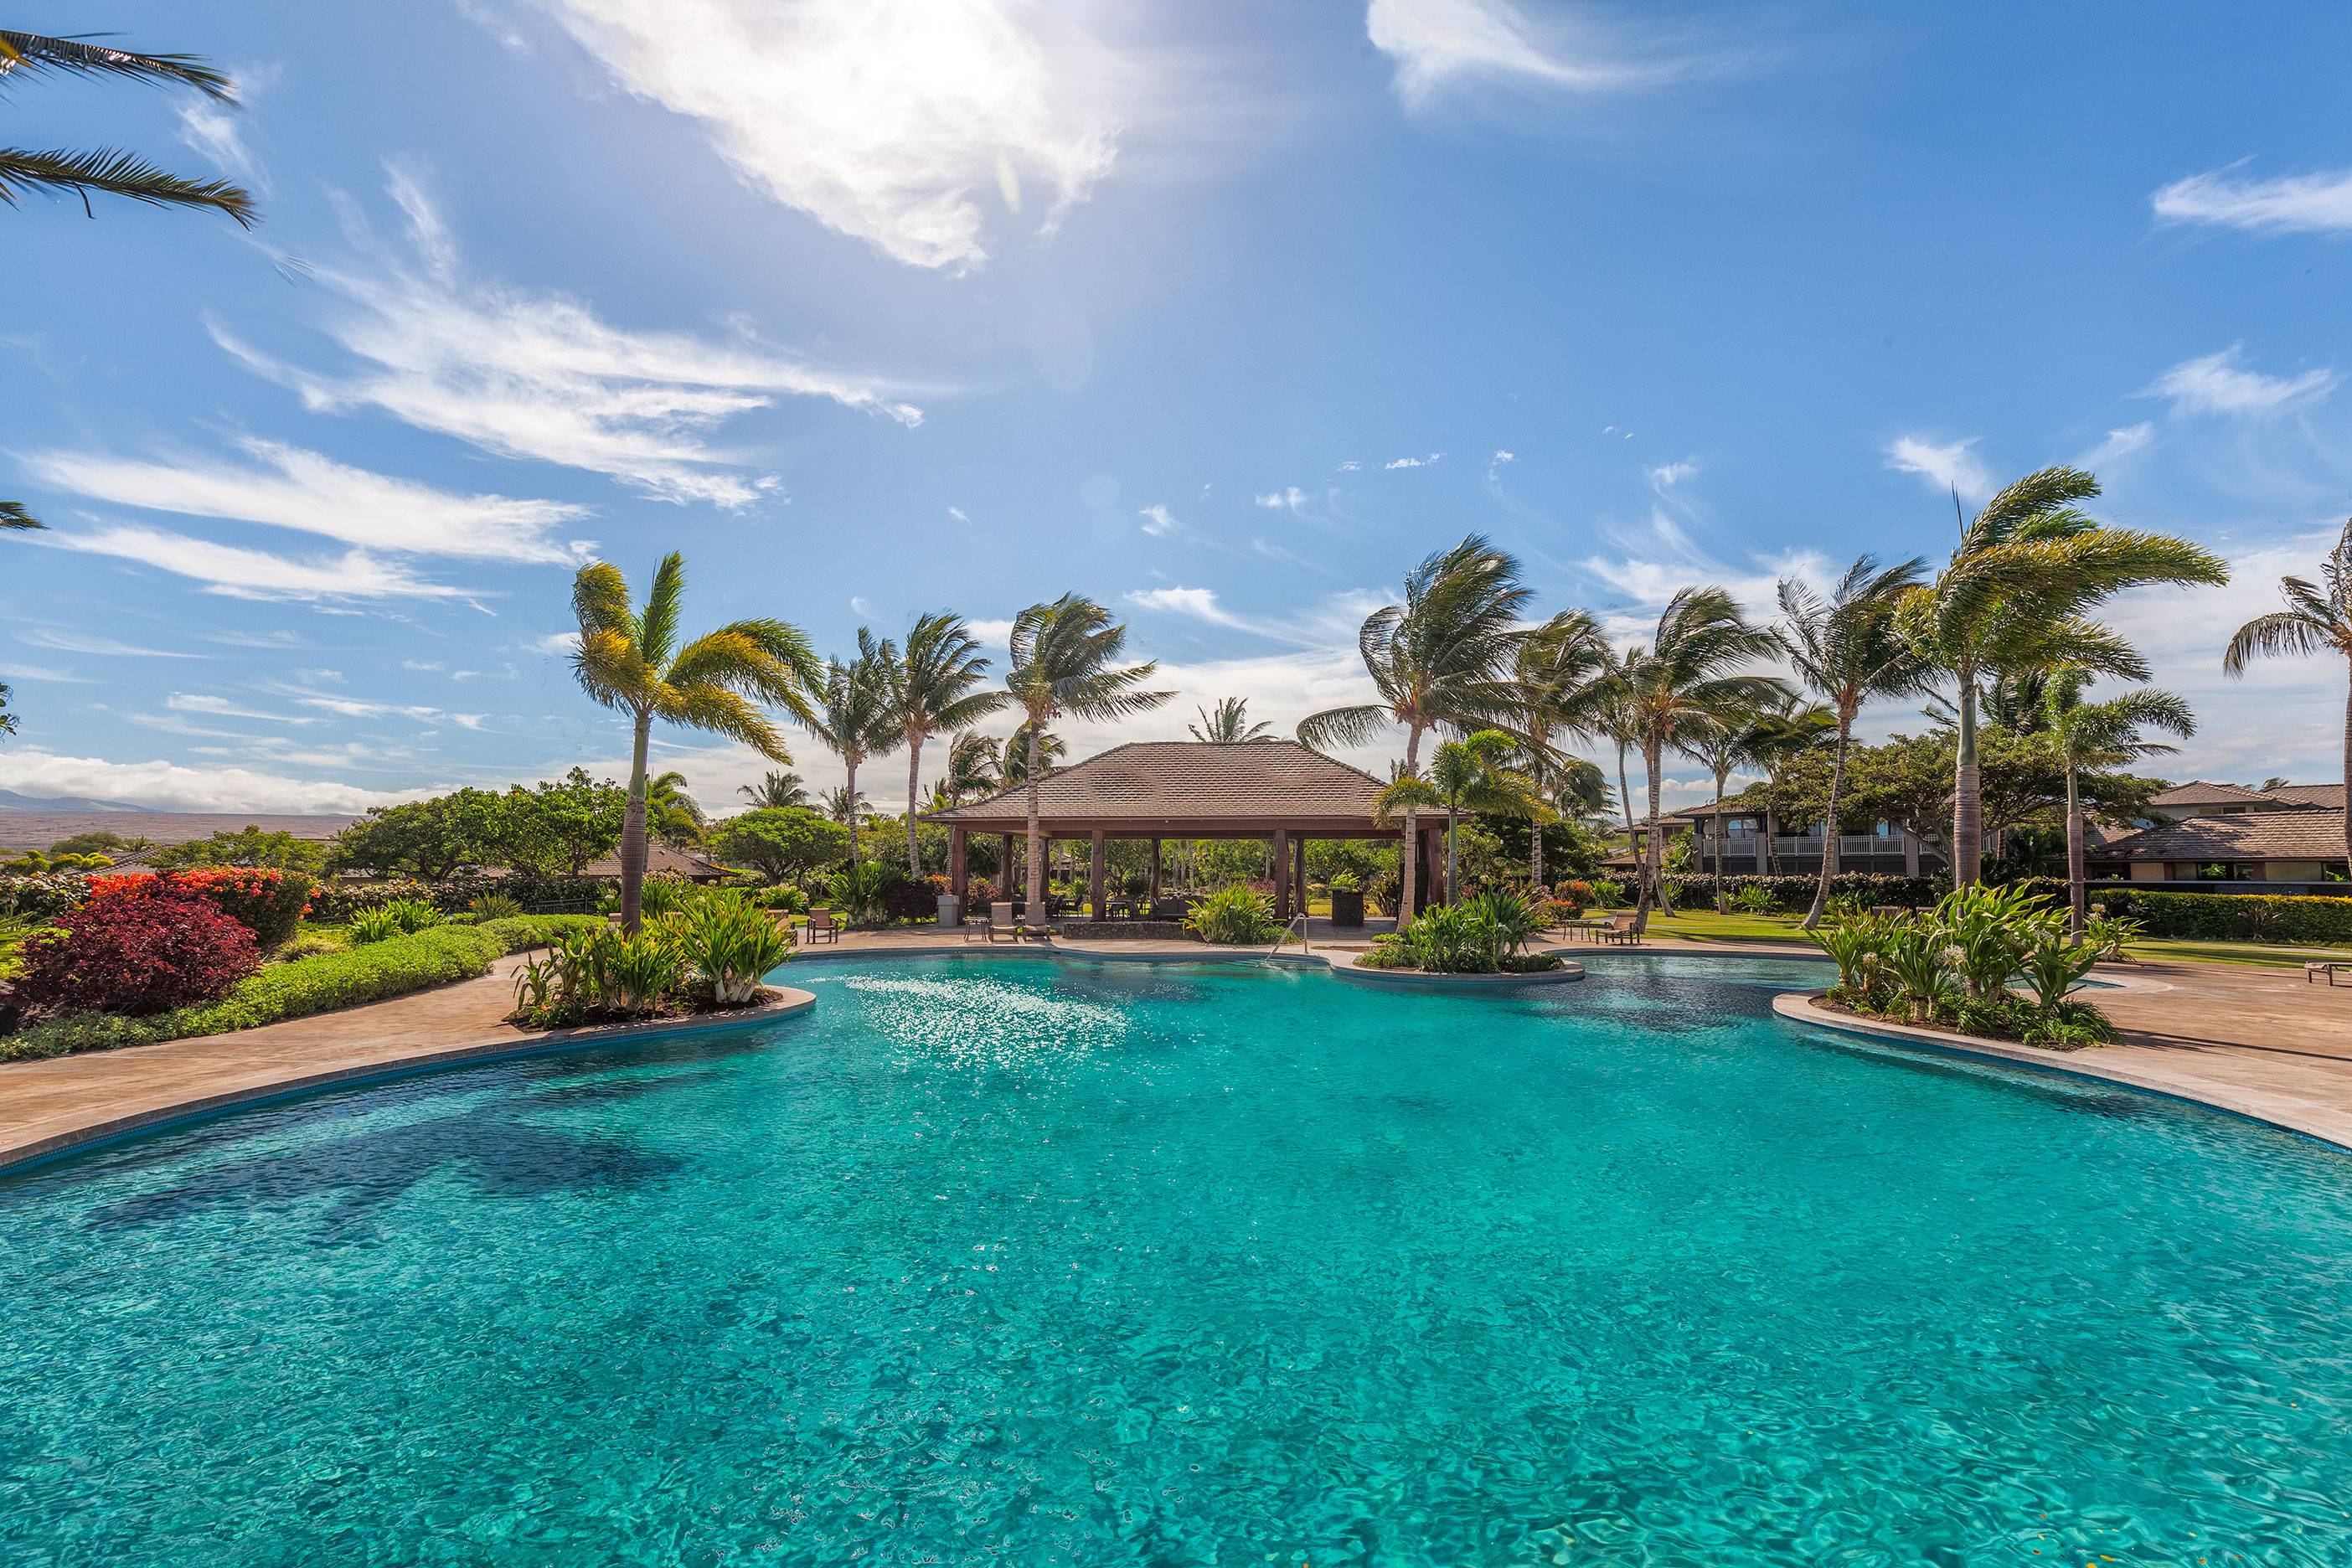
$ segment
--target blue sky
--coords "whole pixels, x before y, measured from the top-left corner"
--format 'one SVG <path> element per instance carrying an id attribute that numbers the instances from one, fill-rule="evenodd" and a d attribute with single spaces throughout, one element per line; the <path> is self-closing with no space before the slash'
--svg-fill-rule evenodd
<path id="1" fill-rule="evenodd" d="M 2231 587 L 2138 595 L 2115 611 L 2203 721 L 2172 774 L 2331 778 L 2339 768 L 2344 671 L 2315 661 L 2225 684 L 2219 650 L 2288 570 L 2311 571 L 2352 508 L 2347 238 L 2352 236 L 2352 127 L 2340 107 L 2352 13 L 2339 6 L 1612 7 L 1468 0 L 1199 6 L 915 0 L 419 0 L 393 29 L 351 6 L 122 4 L 103 20 L 127 47 L 204 52 L 245 83 L 239 112 L 128 85 L 18 83 L 0 112 L 15 145 L 117 142 L 254 186 L 268 219 L 251 237 L 208 216 L 41 200 L 0 216 L 15 308 L 0 331 L 0 487 L 53 525 L 0 543 L 0 662 L 24 730 L 0 754 L 0 787 L 221 810 L 347 809 L 440 787 L 619 767 L 624 738 L 571 684 L 560 653 L 569 573 L 590 552 L 642 580 L 666 549 L 688 555 L 692 621 L 782 616 L 833 650 L 941 606 L 999 627 L 1023 605 L 1075 587 L 1118 606 L 1181 699 L 1119 736 L 1180 735 L 1194 704 L 1235 693 L 1276 723 L 1363 693 L 1352 628 L 1419 557 L 1476 529 L 1522 556 L 1546 607 L 1590 606 L 1630 635 L 1680 584 L 1720 581 L 1762 610 L 1777 575 L 1950 548 L 1951 500 L 2053 461 L 2094 467 L 2113 520 L 2189 533 L 2233 560 Z M 767 764 L 679 733 L 663 757 L 715 803 Z M 12 25 L 88 32 L 89 6 L 32 3 Z M 860 781 L 883 804 L 903 793 L 895 761 Z M 800 771 L 829 784 L 838 768 L 803 743 Z"/>

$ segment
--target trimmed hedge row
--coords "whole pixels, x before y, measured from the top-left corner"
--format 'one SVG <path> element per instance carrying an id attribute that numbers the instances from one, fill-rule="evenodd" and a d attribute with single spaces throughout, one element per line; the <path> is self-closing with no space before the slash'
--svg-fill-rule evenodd
<path id="1" fill-rule="evenodd" d="M 403 900 L 428 901 L 446 913 L 463 912 L 477 898 L 501 896 L 514 900 L 527 910 L 554 905 L 593 906 L 614 884 L 594 878 L 516 874 L 511 876 L 464 878 L 431 882 L 404 879 L 361 882 L 326 880 L 312 900 L 310 919 L 320 922 L 346 923 L 359 911 Z"/>
<path id="2" fill-rule="evenodd" d="M 41 1020 L 0 1039 L 0 1061 L 33 1058 L 239 1030 L 390 998 L 485 973 L 499 957 L 604 924 L 600 917 L 585 915 L 522 916 L 469 925 L 443 925 L 379 942 L 275 964 L 242 982 L 221 1001 L 184 1008 L 144 1020 L 78 1013 Z"/>
<path id="3" fill-rule="evenodd" d="M 1840 872 L 1832 879 L 1832 896 L 1858 896 L 1869 906 L 1931 907 L 1948 889 L 1948 883 L 1933 877 L 1917 878 L 1856 872 Z M 1816 875 L 1730 875 L 1721 879 L 1727 897 L 1736 900 L 1743 888 L 1759 887 L 1773 898 L 1775 910 L 1801 912 L 1810 908 L 1819 879 Z M 1677 905 L 1712 904 L 1717 879 L 1709 874 L 1669 876 Z M 1634 879 L 1624 878 L 1625 901 L 1630 905 L 1634 894 Z"/>
<path id="4" fill-rule="evenodd" d="M 2091 904 L 2140 921 L 2150 937 L 2197 940 L 2232 940 L 2297 943 L 2352 943 L 2352 898 L 2304 895 L 2226 894 L 2127 891 L 2099 889 L 2089 894 Z"/>

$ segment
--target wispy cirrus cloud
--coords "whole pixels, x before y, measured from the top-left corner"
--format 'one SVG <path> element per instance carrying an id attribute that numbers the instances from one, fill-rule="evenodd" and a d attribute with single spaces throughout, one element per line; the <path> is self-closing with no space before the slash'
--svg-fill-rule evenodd
<path id="1" fill-rule="evenodd" d="M 2110 430 L 2099 444 L 2075 459 L 2074 466 L 2095 471 L 2103 466 L 2114 463 L 2149 446 L 2154 439 L 2155 426 L 2151 421 L 2142 421 L 2131 426 Z"/>
<path id="2" fill-rule="evenodd" d="M 247 521 L 313 533 L 371 549 L 528 563 L 573 563 L 585 557 L 591 542 L 562 540 L 556 531 L 588 517 L 588 508 L 550 500 L 515 500 L 494 494 L 461 495 L 364 470 L 278 441 L 247 437 L 236 444 L 254 461 L 247 466 L 199 458 L 175 462 L 60 451 L 30 453 L 21 460 L 27 474 L 38 482 L 100 500 L 178 514 Z"/>
<path id="3" fill-rule="evenodd" d="M 1286 510 L 1295 514 L 1300 511 L 1312 499 L 1298 486 L 1291 486 L 1278 490 L 1256 493 L 1253 499 L 1256 506 L 1270 510 Z"/>
<path id="4" fill-rule="evenodd" d="M 315 268 L 315 277 L 341 299 L 323 327 L 354 363 L 338 373 L 305 369 L 248 343 L 222 323 L 210 324 L 215 342 L 251 369 L 294 389 L 310 409 L 330 413 L 373 406 L 415 426 L 457 437 L 500 457 L 531 459 L 596 472 L 654 500 L 741 507 L 780 489 L 776 476 L 751 471 L 745 454 L 710 445 L 709 436 L 734 418 L 786 396 L 817 398 L 916 426 L 922 413 L 881 378 L 823 366 L 768 347 L 746 331 L 732 342 L 612 327 L 583 302 L 558 293 L 523 290 L 468 274 L 450 229 L 415 176 L 394 169 L 389 191 L 407 220 L 404 256 L 355 226 L 352 246 L 383 258 L 375 265 Z"/>
<path id="5" fill-rule="evenodd" d="M 400 565 L 355 549 L 341 554 L 298 558 L 212 542 L 150 527 L 117 524 L 59 531 L 41 542 L 50 547 L 117 558 L 198 581 L 207 593 L 256 600 L 334 601 L 397 598 L 468 599 L 472 592 L 420 579 Z"/>
<path id="6" fill-rule="evenodd" d="M 2175 223 L 2198 223 L 2271 235 L 2302 232 L 2328 232 L 2352 229 L 2352 169 L 2259 180 L 2242 176 L 2243 162 L 2178 180 L 2155 192 L 2150 200 L 2156 216 Z"/>
<path id="7" fill-rule="evenodd" d="M 2259 418 L 2276 415 L 2325 396 L 2341 379 L 2336 371 L 2322 366 L 2292 377 L 2274 376 L 2246 369 L 2242 364 L 2242 344 L 2218 353 L 2186 361 L 2164 372 L 2140 395 L 2169 399 L 2175 413 L 2216 415 Z"/>
<path id="8" fill-rule="evenodd" d="M 1385 470 L 1394 470 L 1414 468 L 1433 465 L 1442 460 L 1445 453 L 1432 453 L 1425 457 L 1402 457 L 1390 461 L 1383 465 Z"/>
<path id="9" fill-rule="evenodd" d="M 186 659 L 205 658 L 201 654 L 149 647 L 96 635 L 63 628 L 41 626 L 18 633 L 18 640 L 29 646 L 60 651 L 115 657 L 160 658 Z"/>
<path id="10" fill-rule="evenodd" d="M 1144 534 L 1161 538 L 1184 535 L 1188 531 L 1181 521 L 1176 519 L 1166 505 L 1156 503 L 1141 509 L 1139 514 L 1144 520 L 1140 526 Z"/>
<path id="11" fill-rule="evenodd" d="M 1890 468 L 1920 476 L 1940 489 L 1956 489 L 1965 498 L 1989 497 L 1995 486 L 1991 471 L 1974 450 L 1978 438 L 1972 437 L 1938 445 L 1925 437 L 1906 436 L 1894 440 L 1884 448 L 1885 463 Z"/>
<path id="12" fill-rule="evenodd" d="M 1366 32 L 1372 46 L 1395 63 L 1395 89 L 1407 109 L 1421 110 L 1450 92 L 1479 83 L 1575 95 L 1610 92 L 1656 86 L 1718 67 L 1718 63 L 1693 51 L 1673 48 L 1620 28 L 1606 28 L 1572 12 L 1549 7 L 1538 16 L 1507 0 L 1369 0 Z"/>
<path id="13" fill-rule="evenodd" d="M 700 122 L 716 151 L 755 189 L 911 266 L 971 270 L 989 256 L 983 194 L 1016 216 L 1034 202 L 1047 233 L 1113 169 L 1123 121 L 1140 92 L 1136 69 L 1082 30 L 1064 9 L 1025 0 L 541 0 L 541 5 L 631 93 Z"/>

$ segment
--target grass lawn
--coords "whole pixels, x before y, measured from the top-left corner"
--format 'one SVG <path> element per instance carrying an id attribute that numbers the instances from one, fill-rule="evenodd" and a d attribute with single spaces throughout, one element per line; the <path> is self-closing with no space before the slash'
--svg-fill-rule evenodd
<path id="1" fill-rule="evenodd" d="M 1719 916 L 1705 905 L 1694 910 L 1681 910 L 1670 916 L 1653 911 L 1649 923 L 1650 933 L 1701 941 L 1746 942 L 1760 941 L 1808 944 L 1807 937 L 1798 929 L 1801 916 L 1794 914 L 1751 914 L 1740 910 Z"/>
<path id="2" fill-rule="evenodd" d="M 2299 969 L 2304 963 L 2322 960 L 2352 963 L 2352 952 L 2332 947 L 2168 939 L 2145 939 L 2132 945 L 2133 955 L 2141 958 Z"/>

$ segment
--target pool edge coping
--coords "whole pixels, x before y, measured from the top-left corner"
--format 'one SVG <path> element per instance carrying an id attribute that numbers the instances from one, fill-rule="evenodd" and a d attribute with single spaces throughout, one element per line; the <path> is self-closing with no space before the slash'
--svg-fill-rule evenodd
<path id="1" fill-rule="evenodd" d="M 2283 1097 L 2242 1094 L 2226 1087 L 2192 1084 L 2135 1069 L 2127 1064 L 2101 1065 L 2093 1054 L 2098 1047 L 2062 1054 L 2020 1045 L 1857 1016 L 1816 1005 L 1823 991 L 1784 990 L 1772 997 L 1773 1013 L 1791 1023 L 1916 1047 L 1942 1055 L 1969 1058 L 2116 1086 L 2165 1100 L 2200 1107 L 2310 1139 L 2341 1152 L 2352 1153 L 2352 1128 L 2334 1129 L 2321 1120 L 2344 1114 L 2326 1106 L 2313 1106 L 2314 1116 Z"/>
<path id="2" fill-rule="evenodd" d="M 588 1025 L 423 1048 L 412 1054 L 312 1070 L 102 1118 L 0 1149 L 0 1179 L 111 1142 L 155 1132 L 180 1124 L 329 1089 L 356 1087 L 446 1068 L 616 1043 L 669 1038 L 796 1017 L 815 1007 L 816 994 L 795 987 L 773 986 L 782 995 L 759 1006 L 639 1024 Z"/>

